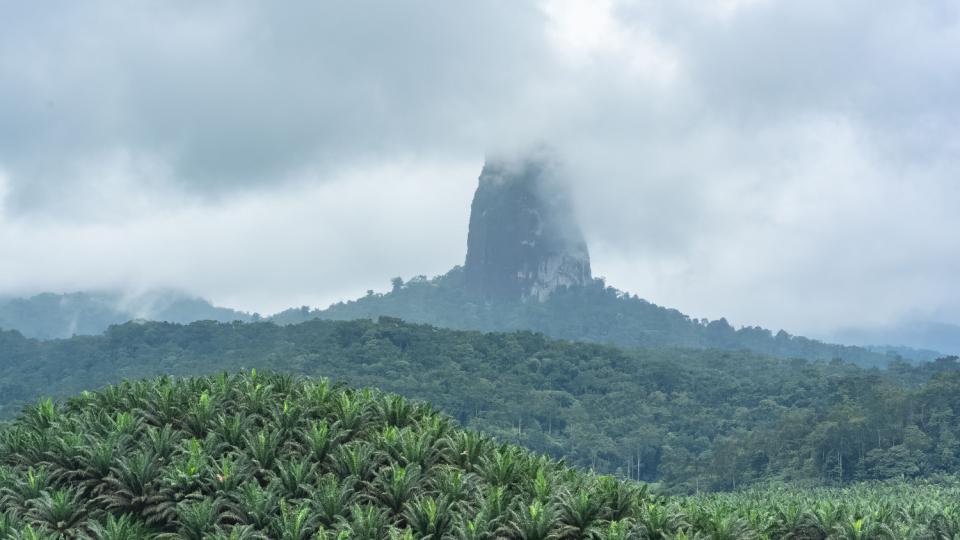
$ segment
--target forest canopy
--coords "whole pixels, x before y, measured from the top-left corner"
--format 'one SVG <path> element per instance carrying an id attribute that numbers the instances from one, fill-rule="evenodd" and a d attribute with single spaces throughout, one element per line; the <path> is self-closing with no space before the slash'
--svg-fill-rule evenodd
<path id="1" fill-rule="evenodd" d="M 317 375 L 429 401 L 464 425 L 587 468 L 663 485 L 667 491 L 725 490 L 774 479 L 832 486 L 867 479 L 927 477 L 956 470 L 960 462 L 960 426 L 954 411 L 960 410 L 960 373 L 955 357 L 916 366 L 896 362 L 887 370 L 865 369 L 840 361 L 783 360 L 743 351 L 669 348 L 631 349 L 555 340 L 531 332 L 491 333 L 445 330 L 384 317 L 376 321 L 315 321 L 283 327 L 270 323 L 130 323 L 113 327 L 104 335 L 49 341 L 28 340 L 15 332 L 0 332 L 0 414 L 8 418 L 44 394 L 63 397 L 125 379 L 169 374 L 200 375 L 240 369 L 267 368 L 296 374 Z"/>
<path id="2" fill-rule="evenodd" d="M 603 279 L 595 279 L 581 286 L 559 288 L 543 301 L 504 300 L 488 301 L 470 292 L 465 283 L 464 268 L 456 267 L 446 274 L 430 279 L 418 276 L 406 282 L 394 278 L 391 291 L 382 294 L 371 291 L 365 296 L 353 301 L 337 303 L 324 310 L 291 309 L 272 316 L 271 320 L 280 324 L 297 323 L 316 318 L 336 320 L 347 320 L 385 316 L 447 328 L 488 331 L 532 330 L 559 339 L 609 344 L 624 347 L 676 347 L 739 350 L 744 349 L 768 356 L 814 360 L 830 360 L 837 358 L 866 367 L 884 367 L 898 356 L 866 348 L 833 344 L 754 326 L 736 328 L 725 319 L 710 320 L 691 317 L 677 310 L 663 307 L 607 285 Z M 896 351 L 911 361 L 935 360 L 937 356 L 934 352 L 901 348 Z"/>

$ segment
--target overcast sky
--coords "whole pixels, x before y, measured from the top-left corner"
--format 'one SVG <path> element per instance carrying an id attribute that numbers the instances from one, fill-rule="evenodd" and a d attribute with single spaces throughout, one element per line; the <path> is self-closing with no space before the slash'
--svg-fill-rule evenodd
<path id="1" fill-rule="evenodd" d="M 838 327 L 923 319 L 960 323 L 960 5 L 954 0 L 643 0 L 252 2 L 64 2 L 0 2 L 0 295 L 87 289 L 173 287 L 210 298 L 218 304 L 266 313 L 301 304 L 320 306 L 389 287 L 389 277 L 439 274 L 464 260 L 469 204 L 485 156 L 549 143 L 562 155 L 597 274 L 617 287 L 692 315 L 817 335 Z"/>

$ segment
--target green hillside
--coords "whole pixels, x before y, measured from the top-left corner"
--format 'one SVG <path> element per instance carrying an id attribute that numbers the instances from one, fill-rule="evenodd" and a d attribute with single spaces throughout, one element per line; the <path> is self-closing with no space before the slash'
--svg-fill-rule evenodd
<path id="1" fill-rule="evenodd" d="M 743 351 L 672 348 L 629 350 L 594 344 L 564 342 L 527 332 L 487 333 L 446 330 L 383 318 L 379 321 L 313 321 L 297 325 L 195 323 L 187 326 L 163 323 L 131 323 L 111 328 L 105 335 L 49 341 L 28 340 L 13 332 L 0 332 L 0 415 L 8 417 L 42 395 L 66 396 L 121 380 L 162 375 L 199 375 L 253 368 L 267 368 L 295 374 L 322 375 L 358 386 L 370 386 L 429 401 L 464 425 L 584 467 L 663 485 L 667 491 L 726 490 L 777 479 L 831 485 L 871 479 L 928 477 L 955 471 L 960 464 L 960 422 L 953 411 L 960 411 L 960 374 L 955 358 L 914 366 L 896 363 L 890 370 L 866 370 L 846 363 L 775 359 Z"/>
<path id="2" fill-rule="evenodd" d="M 596 539 L 907 538 L 951 538 L 960 531 L 956 488 L 897 485 L 895 490 L 881 486 L 837 492 L 758 491 L 732 496 L 683 499 L 652 496 L 643 485 L 568 468 L 557 461 L 461 428 L 430 406 L 368 389 L 357 390 L 330 384 L 327 380 L 254 373 L 193 379 L 160 378 L 152 381 L 127 382 L 98 393 L 85 392 L 61 405 L 46 400 L 0 431 L 0 536 L 4 539 L 315 539 Z M 909 492 L 910 502 L 895 497 Z"/>
<path id="3" fill-rule="evenodd" d="M 866 367 L 884 367 L 894 358 L 901 357 L 913 362 L 932 361 L 938 353 L 905 348 L 855 347 L 831 344 L 756 327 L 734 328 L 724 319 L 714 321 L 692 318 L 676 310 L 661 307 L 604 285 L 599 279 L 586 286 L 557 290 L 544 301 L 481 300 L 464 285 L 463 269 L 458 267 L 446 274 L 433 279 L 418 277 L 404 283 L 397 277 L 392 291 L 382 294 L 372 292 L 357 300 L 333 305 L 323 310 L 300 308 L 283 311 L 268 318 L 279 324 L 295 324 L 314 319 L 343 320 L 389 316 L 413 322 L 460 330 L 499 331 L 532 330 L 556 338 L 637 348 L 664 347 L 746 349 L 767 356 L 829 360 L 837 358 Z M 51 339 L 103 333 L 108 327 L 137 319 L 187 324 L 195 321 L 210 320 L 223 322 L 260 320 L 260 316 L 214 306 L 207 301 L 168 291 L 155 292 L 129 298 L 113 293 L 42 294 L 27 298 L 0 299 L 0 329 L 16 330 L 28 337 Z"/>
<path id="4" fill-rule="evenodd" d="M 768 356 L 829 360 L 837 358 L 866 367 L 885 367 L 894 356 L 858 347 L 829 344 L 780 331 L 776 333 L 759 327 L 734 328 L 724 319 L 712 321 L 692 318 L 676 310 L 662 307 L 605 285 L 601 279 L 584 286 L 558 289 L 544 301 L 485 301 L 470 293 L 464 282 L 464 269 L 457 267 L 445 275 L 430 279 L 419 277 L 404 283 L 396 277 L 392 291 L 382 294 L 372 293 L 357 300 L 333 305 L 324 310 L 292 309 L 275 315 L 270 319 L 281 324 L 297 323 L 315 318 L 341 320 L 386 316 L 447 328 L 488 331 L 532 330 L 555 338 L 609 344 L 625 347 L 666 347 L 715 348 L 733 350 L 745 349 Z"/>

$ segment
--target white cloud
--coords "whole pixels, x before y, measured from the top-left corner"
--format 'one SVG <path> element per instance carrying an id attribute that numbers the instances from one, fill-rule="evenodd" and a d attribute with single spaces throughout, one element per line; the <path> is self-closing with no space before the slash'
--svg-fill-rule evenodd
<path id="1" fill-rule="evenodd" d="M 960 239 L 954 233 L 960 222 L 952 209 L 958 189 L 935 180 L 928 169 L 911 168 L 907 176 L 888 170 L 856 125 L 829 117 L 812 119 L 738 141 L 736 133 L 722 133 L 677 148 L 678 152 L 664 157 L 681 177 L 665 186 L 650 182 L 624 183 L 589 203 L 588 232 L 593 240 L 595 264 L 613 283 L 634 291 L 654 291 L 647 295 L 651 300 L 701 316 L 730 318 L 735 324 L 758 324 L 823 335 L 841 320 L 870 325 L 893 324 L 908 314 L 932 316 L 960 303 L 957 289 L 949 285 L 949 275 L 960 270 Z M 635 202 L 636 212 L 601 216 L 618 198 Z M 679 164 L 684 153 L 698 156 L 697 164 Z M 614 230 L 632 231 L 636 234 L 613 235 Z M 712 148 L 712 152 L 696 148 L 697 143 Z M 735 155 L 738 148 L 751 154 Z M 695 167 L 685 178 L 686 166 Z"/>
<path id="2" fill-rule="evenodd" d="M 484 154 L 552 142 L 566 160 L 598 272 L 623 289 L 696 315 L 809 332 L 865 322 L 878 324 L 905 317 L 960 316 L 958 225 L 960 150 L 960 9 L 955 2 L 716 0 L 641 1 L 415 2 L 396 4 L 366 0 L 347 3 L 166 3 L 124 6 L 100 3 L 19 6 L 0 25 L 0 190 L 6 190 L 0 210 L 0 294 L 127 285 L 181 287 L 227 304 L 264 312 L 299 303 L 321 304 L 383 286 L 391 275 L 437 274 L 463 259 L 469 198 Z"/>
<path id="3" fill-rule="evenodd" d="M 447 254 L 459 251 L 466 238 L 464 211 L 472 193 L 469 187 L 481 163 L 420 162 L 407 160 L 353 168 L 323 183 L 292 181 L 280 189 L 245 194 L 213 205 L 196 203 L 124 220 L 122 225 L 92 221 L 84 223 L 8 221 L 0 223 L 0 250 L 17 255 L 0 266 L 0 291 L 28 293 L 46 289 L 61 290 L 123 288 L 139 291 L 162 286 L 179 288 L 242 309 L 270 312 L 301 304 L 322 305 L 359 296 L 368 288 L 387 289 L 392 276 L 444 272 L 451 264 Z"/>
<path id="4" fill-rule="evenodd" d="M 634 21 L 632 25 L 627 25 L 615 16 L 620 3 L 616 0 L 545 0 L 542 5 L 547 18 L 547 35 L 554 49 L 568 68 L 583 69 L 586 65 L 599 63 L 608 68 L 614 65 L 625 74 L 640 78 L 647 83 L 668 84 L 676 78 L 679 70 L 679 60 L 672 50 L 656 38 L 651 29 Z"/>

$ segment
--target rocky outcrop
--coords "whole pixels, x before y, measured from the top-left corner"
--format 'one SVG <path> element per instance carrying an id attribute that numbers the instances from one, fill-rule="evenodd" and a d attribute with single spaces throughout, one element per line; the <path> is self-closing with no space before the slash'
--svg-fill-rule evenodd
<path id="1" fill-rule="evenodd" d="M 481 173 L 478 186 L 471 207 L 467 254 L 464 269 L 467 288 L 485 298 L 499 300 L 545 300 L 557 287 L 583 285 L 591 280 L 590 260 L 587 247 L 573 212 L 568 191 L 555 177 L 556 168 L 548 158 L 529 158 L 518 161 L 502 160 L 488 160 Z"/>

